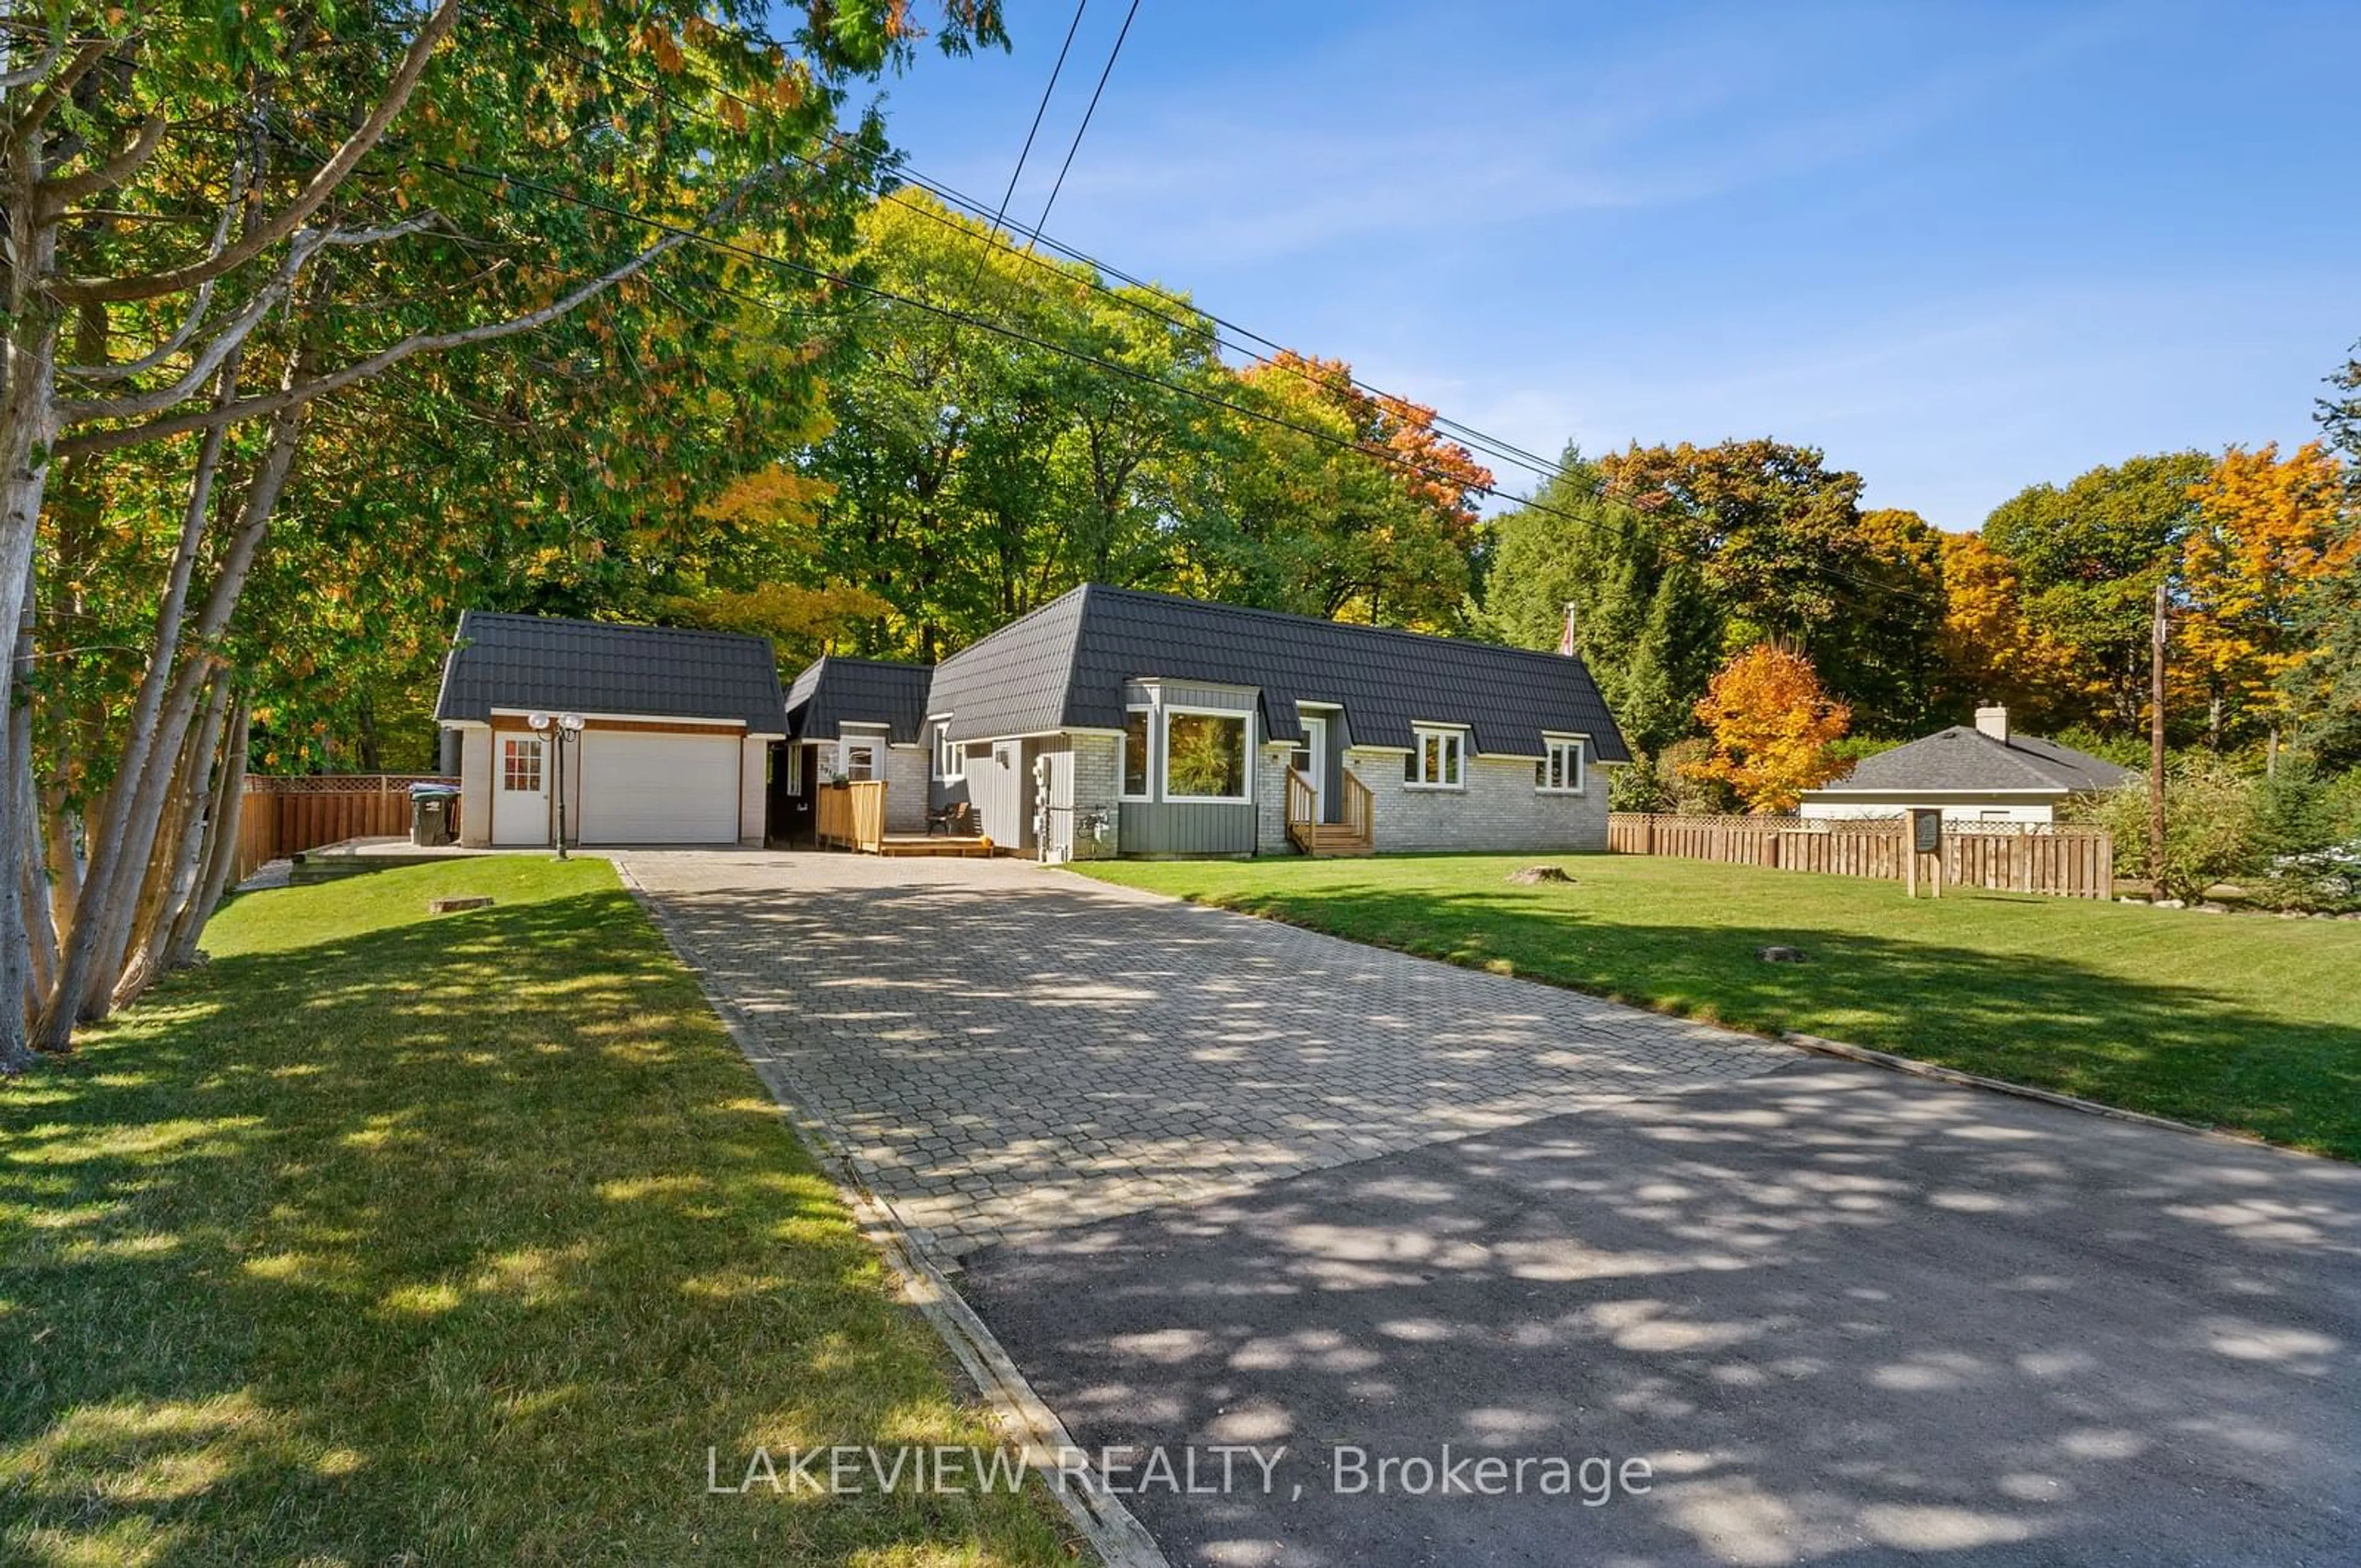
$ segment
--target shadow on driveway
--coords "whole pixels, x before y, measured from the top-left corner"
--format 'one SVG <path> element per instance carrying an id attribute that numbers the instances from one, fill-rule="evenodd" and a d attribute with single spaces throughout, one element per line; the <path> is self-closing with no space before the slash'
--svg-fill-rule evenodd
<path id="1" fill-rule="evenodd" d="M 2360 1559 L 2361 1169 L 1825 1064 L 1670 1099 L 1631 1102 L 1301 1177 L 1235 1200 L 1155 1211 L 976 1255 L 964 1288 L 1082 1444 L 1287 1443 L 1275 1494 L 1130 1499 L 1176 1563 L 1290 1564 L 2345 1563 Z M 1381 1456 L 1436 1455 L 1446 1442 L 1459 1453 L 1649 1459 L 1653 1490 L 1587 1508 L 1576 1497 L 1337 1496 L 1334 1444 Z"/>

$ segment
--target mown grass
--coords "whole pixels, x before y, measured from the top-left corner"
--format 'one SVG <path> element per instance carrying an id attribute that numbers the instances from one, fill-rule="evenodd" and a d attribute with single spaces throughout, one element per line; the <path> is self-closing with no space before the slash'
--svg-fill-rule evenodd
<path id="1" fill-rule="evenodd" d="M 229 1563 L 1040 1563 L 1072 1560 L 1066 1523 L 1041 1495 L 708 1496 L 707 1447 L 733 1483 L 755 1445 L 994 1442 L 986 1420 L 955 1397 L 939 1343 L 891 1294 L 882 1266 L 682 970 L 605 864 L 500 858 L 239 897 L 207 932 L 214 959 L 0 1095 L 0 1561 L 67 1564 Z M 429 919 L 428 896 L 490 893 L 493 909 Z"/>
<path id="2" fill-rule="evenodd" d="M 1109 880 L 1277 918 L 1367 942 L 1520 975 L 1754 1030 L 1820 1035 L 2124 1107 L 2255 1134 L 2293 1146 L 2361 1159 L 2361 924 L 2223 916 L 2026 895 L 1973 893 L 1909 902 L 1897 884 L 1668 859 L 1598 855 L 1562 859 L 1576 884 L 1508 885 L 1505 874 L 1533 857 L 1407 857 L 1365 861 L 1103 863 L 1087 869 Z M 1766 964 L 1756 951 L 1773 943 L 1805 948 L 1806 965 Z"/>

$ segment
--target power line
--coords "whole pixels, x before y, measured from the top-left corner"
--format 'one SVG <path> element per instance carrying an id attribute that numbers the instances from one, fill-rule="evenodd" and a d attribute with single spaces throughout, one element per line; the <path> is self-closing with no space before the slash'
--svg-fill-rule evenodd
<path id="1" fill-rule="evenodd" d="M 999 205 L 998 214 L 1004 215 L 1013 197 L 1035 139 L 1053 94 L 1072 42 L 1087 6 L 1087 0 L 1079 0 L 1048 82 L 1043 90 L 1034 115 Z"/>
<path id="2" fill-rule="evenodd" d="M 1005 197 L 1000 208 L 991 211 L 983 243 L 1032 266 L 1056 270 L 1052 263 L 1004 239 L 996 231 L 1004 225 L 1029 241 L 1104 276 L 1081 280 L 1086 286 L 1132 310 L 1183 330 L 1197 330 L 1198 323 L 1170 315 L 1105 283 L 1107 276 L 1166 301 L 1251 343 L 1213 335 L 1217 345 L 1259 363 L 1288 370 L 1314 387 L 1328 390 L 1326 378 L 1276 356 L 1294 352 L 1282 344 L 1187 302 L 1165 289 L 1048 236 L 1038 225 L 1030 227 L 1005 220 Z M 1488 456 L 1548 479 L 1569 477 L 1562 466 L 1467 424 L 1431 412 L 1422 423 Z M 903 181 L 977 218 L 987 217 L 983 202 L 907 168 L 895 168 L 889 177 Z M 662 100 L 672 100 L 665 89 L 600 60 L 558 46 L 558 51 L 589 70 Z M 973 231 L 955 217 L 902 199 L 900 192 L 881 187 L 873 169 L 862 188 L 965 236 Z M 1413 400 L 1348 374 L 1343 378 L 1349 386 L 1374 398 L 1411 406 Z M 714 83 L 698 84 L 753 113 L 761 107 Z M 536 0 L 523 0 L 527 6 L 570 27 L 566 17 Z M 682 104 L 687 113 L 719 129 L 727 126 L 693 104 Z M 789 151 L 785 156 L 817 171 L 827 171 L 818 160 Z M 760 35 L 725 28 L 752 42 L 774 45 Z M 875 164 L 889 154 L 855 154 L 855 160 Z"/>
<path id="3" fill-rule="evenodd" d="M 1063 344 L 1041 338 L 965 312 L 862 281 L 822 268 L 774 256 L 702 232 L 499 171 L 424 160 L 429 166 L 463 178 L 510 184 L 679 236 L 694 244 L 923 312 L 1174 393 L 1374 460 L 1395 469 L 1495 499 L 1513 501 L 1525 509 L 1587 527 L 1597 521 L 1529 498 L 1504 496 L 1495 486 L 1466 484 L 1461 477 L 1363 442 L 1301 423 Z M 1896 585 L 1863 578 L 1823 563 L 1818 570 L 1854 586 L 1931 604 L 1940 602 Z M 783 317 L 790 313 L 777 303 L 720 284 L 716 290 Z"/>
<path id="4" fill-rule="evenodd" d="M 1088 128 L 1139 6 L 1139 0 L 1132 0 L 1081 123 L 1078 127 L 1040 216 L 1034 225 L 1037 230 L 1044 226 Z"/>

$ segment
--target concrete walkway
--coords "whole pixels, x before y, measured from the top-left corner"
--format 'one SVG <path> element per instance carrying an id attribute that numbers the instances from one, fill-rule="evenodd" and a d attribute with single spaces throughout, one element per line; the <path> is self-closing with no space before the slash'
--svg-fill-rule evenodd
<path id="1" fill-rule="evenodd" d="M 1174 1563 L 1388 1568 L 1390 1564 L 2350 1563 L 2361 1553 L 2361 1169 L 1932 1083 L 1016 865 L 643 852 L 630 862 L 722 992 L 758 1021 L 770 1074 L 850 1138 L 867 1178 L 966 1264 L 962 1289 L 1079 1442 L 1211 1457 L 1219 1444 L 1282 1449 L 1270 1488 L 1146 1489 L 1127 1499 Z M 1648 1490 L 1573 1495 L 1411 1491 L 1403 1460 L 1525 1460 L 1648 1462 Z"/>

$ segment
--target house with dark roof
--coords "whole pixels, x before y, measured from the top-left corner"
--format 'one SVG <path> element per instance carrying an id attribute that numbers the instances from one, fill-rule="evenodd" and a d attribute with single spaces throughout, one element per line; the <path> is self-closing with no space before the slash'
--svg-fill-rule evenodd
<path id="1" fill-rule="evenodd" d="M 758 636 L 468 610 L 462 614 L 434 710 L 461 780 L 461 843 L 472 846 L 552 845 L 562 819 L 568 844 L 761 844 L 765 837 L 771 748 L 788 733 L 772 644 Z"/>
<path id="2" fill-rule="evenodd" d="M 799 774 L 844 776 L 884 757 L 890 814 L 904 768 L 924 765 L 927 809 L 967 806 L 997 845 L 1054 860 L 1111 856 L 1604 850 L 1607 835 L 1606 767 L 1630 761 L 1624 742 L 1586 668 L 1576 658 L 1093 585 L 1079 587 L 931 667 L 915 734 L 909 698 L 922 668 L 821 660 L 791 686 Z"/>
<path id="3" fill-rule="evenodd" d="M 1898 817 L 1914 808 L 1940 810 L 1945 820 L 2042 824 L 2055 822 L 2058 808 L 2075 798 L 2104 794 L 2136 777 L 2133 771 L 2043 738 L 2012 733 L 2005 707 L 1979 707 L 1973 726 L 1955 726 L 1861 761 L 1848 777 L 1801 795 L 1800 815 L 1808 818 Z"/>
<path id="4" fill-rule="evenodd" d="M 928 749 L 924 738 L 932 666 L 829 654 L 801 670 L 785 693 L 790 745 L 773 779 L 772 833 L 793 843 L 810 837 L 818 787 L 837 780 L 886 780 L 885 829 L 895 833 L 924 832 L 929 809 Z"/>

